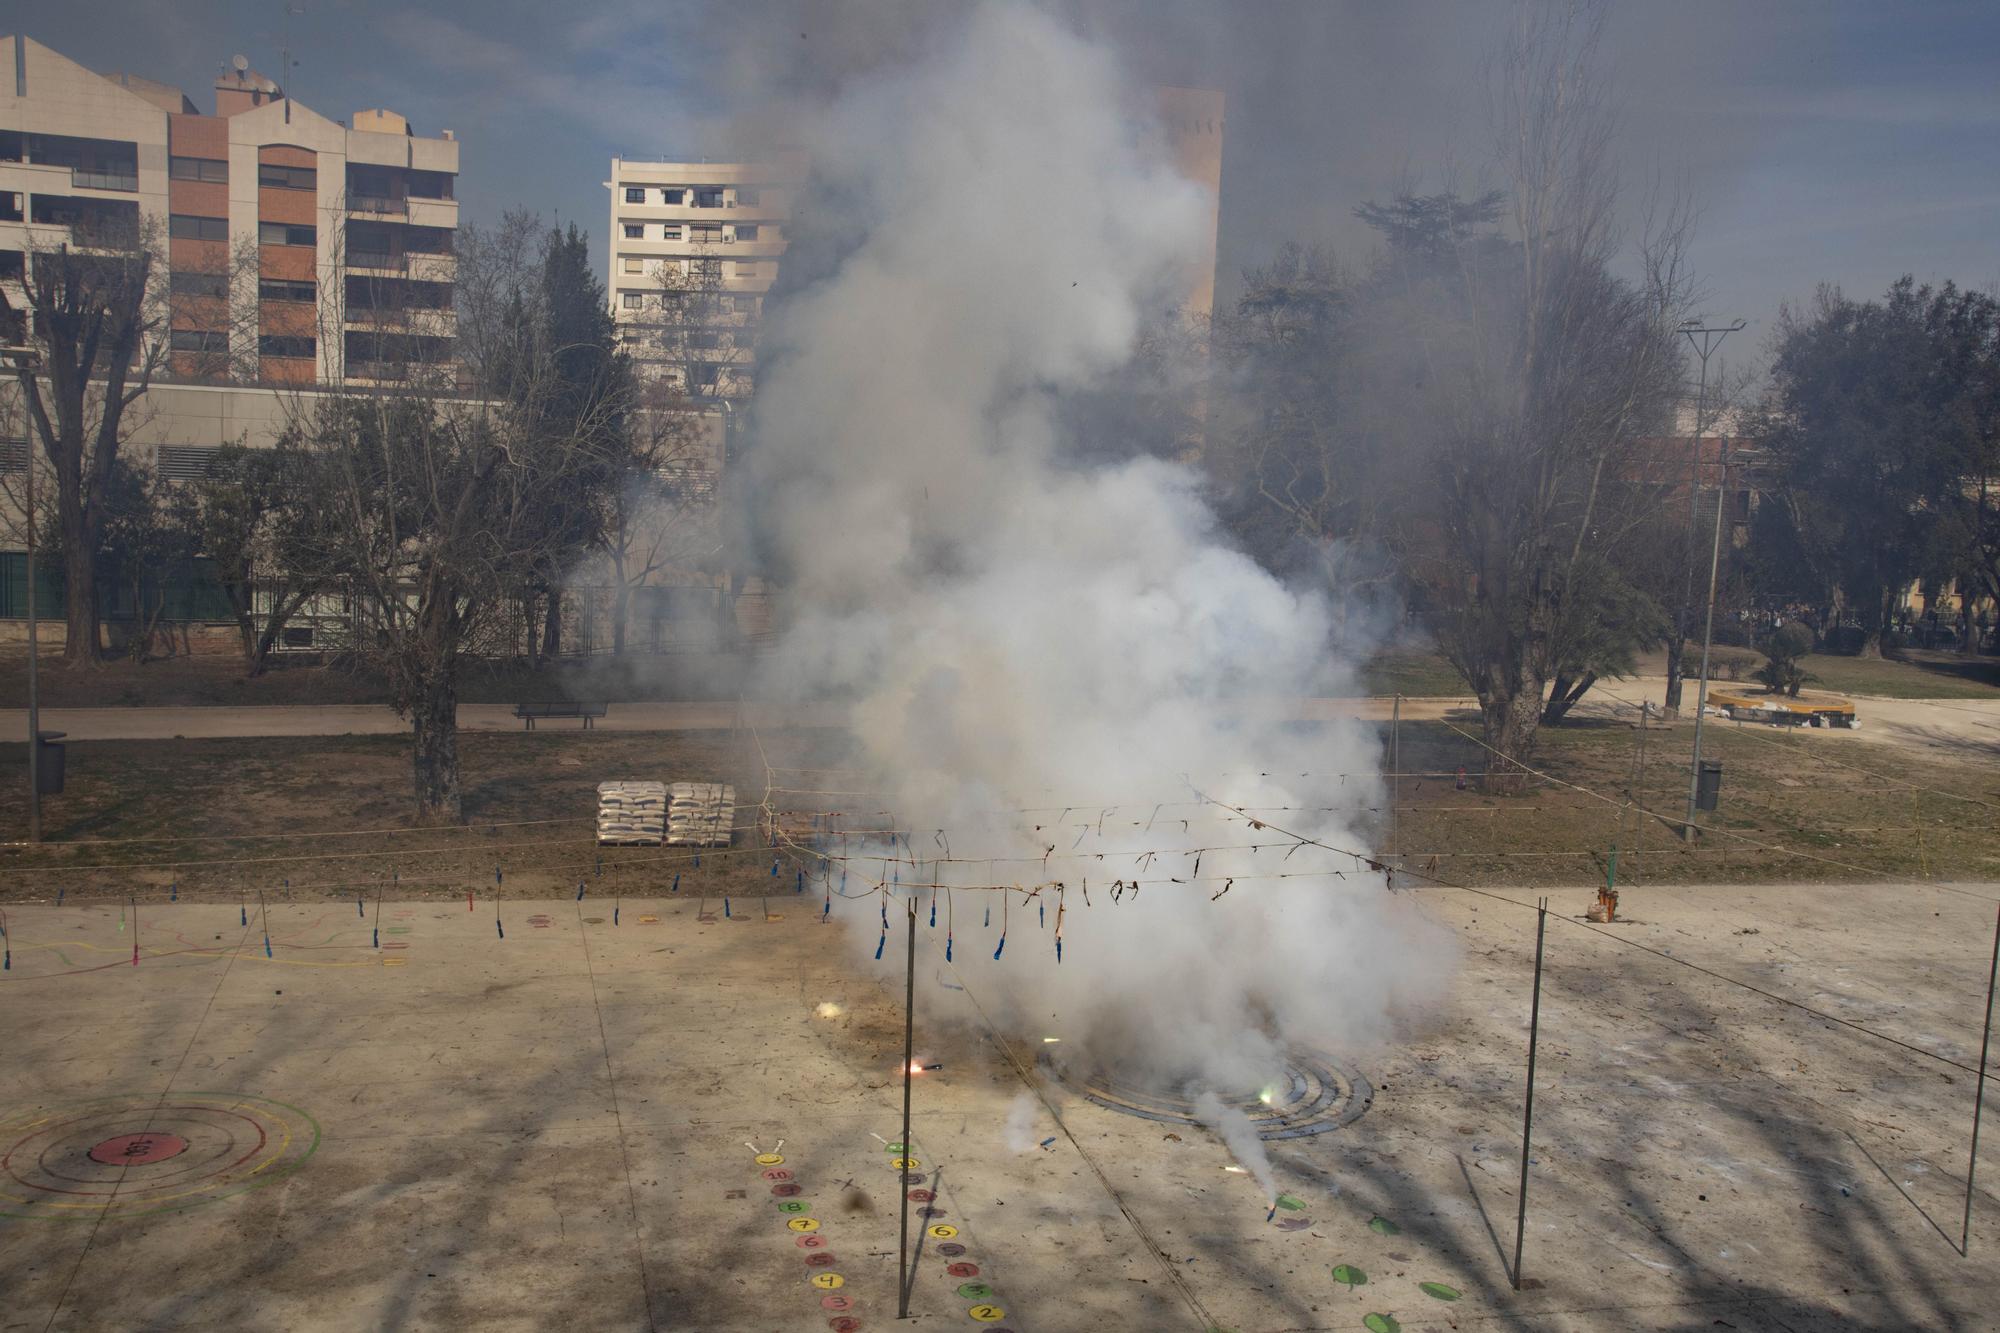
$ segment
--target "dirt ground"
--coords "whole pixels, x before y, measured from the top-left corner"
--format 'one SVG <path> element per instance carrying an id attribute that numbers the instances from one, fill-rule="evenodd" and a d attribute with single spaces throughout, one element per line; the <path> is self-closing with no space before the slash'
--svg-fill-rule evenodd
<path id="1" fill-rule="evenodd" d="M 407 741 L 389 736 L 87 742 L 70 746 L 68 790 L 45 806 L 47 845 L 0 844 L 0 901 L 331 900 L 356 897 L 573 896 L 581 883 L 588 897 L 783 892 L 795 885 L 797 867 L 771 859 L 752 827 L 767 775 L 749 733 L 714 730 L 647 733 L 574 730 L 462 734 L 467 826 L 449 829 L 410 828 Z M 1618 885 L 1726 880 L 1989 879 L 2000 875 L 2000 752 L 1963 729 L 1924 747 L 1860 741 L 1875 732 L 1780 732 L 1754 724 L 1709 726 L 1703 748 L 1725 765 L 1723 803 L 1692 844 L 1674 832 L 1685 801 L 1692 726 L 1638 730 L 1614 716 L 1588 716 L 1546 733 L 1535 762 L 1546 775 L 1518 797 L 1485 793 L 1476 722 L 1448 706 L 1423 719 L 1412 706 L 1396 733 L 1404 776 L 1393 792 L 1359 798 L 1378 853 L 1397 856 L 1417 877 L 1487 885 L 1603 882 L 1616 849 Z M 591 830 L 598 782 L 633 777 L 734 782 L 740 795 L 736 846 L 703 855 L 656 848 L 597 848 Z M 793 731 L 764 737 L 780 764 L 835 764 L 848 752 L 835 731 Z M 10 783 L 0 790 L 0 829 L 17 840 L 25 826 L 25 797 Z M 21 763 L 19 746 L 0 746 L 0 768 Z M 1389 727 L 1376 723 L 1387 757 Z"/>
<path id="2" fill-rule="evenodd" d="M 485 908 L 390 898 L 377 927 L 342 903 L 279 903 L 245 928 L 233 903 L 146 904 L 132 921 L 111 905 L 10 908 L 0 1084 L 0 1327 L 63 1330 L 170 1328 L 733 1330 L 889 1327 L 895 1311 L 903 973 L 806 909 L 722 915 L 681 898 L 611 917 L 602 901 L 509 901 L 501 936 Z M 1575 921 L 1584 892 L 1552 895 L 1521 1291 L 1510 1286 L 1535 917 L 1520 894 L 1416 893 L 1462 942 L 1455 984 L 1388 1046 L 1325 1052 L 1373 1085 L 1365 1113 L 1334 1131 L 1270 1145 L 1286 1208 L 1277 1213 L 1210 1134 L 1117 1113 L 1079 1097 L 1033 1062 L 1041 1033 L 992 1031 L 978 1017 L 994 968 L 942 957 L 936 937 L 920 928 L 916 1006 L 920 1062 L 908 1156 L 932 1214 L 918 1217 L 911 1313 L 932 1328 L 1275 1330 L 1448 1330 L 1993 1328 L 2000 1220 L 1991 1161 L 1973 1206 L 1971 1259 L 1956 1250 L 1996 890 L 1988 885 L 1654 887 L 1627 894 L 1631 923 L 1595 931 Z M 1002 1126 L 1027 1092 L 1026 1151 L 1014 1151 Z"/>

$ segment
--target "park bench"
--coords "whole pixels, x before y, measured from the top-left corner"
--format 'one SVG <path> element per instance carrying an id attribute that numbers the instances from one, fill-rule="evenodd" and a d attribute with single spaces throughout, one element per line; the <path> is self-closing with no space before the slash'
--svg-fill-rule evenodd
<path id="1" fill-rule="evenodd" d="M 600 702 L 547 701 L 517 703 L 514 715 L 524 720 L 524 729 L 533 731 L 537 720 L 555 718 L 581 718 L 585 730 L 593 729 L 594 719 L 607 716 L 609 704 Z"/>

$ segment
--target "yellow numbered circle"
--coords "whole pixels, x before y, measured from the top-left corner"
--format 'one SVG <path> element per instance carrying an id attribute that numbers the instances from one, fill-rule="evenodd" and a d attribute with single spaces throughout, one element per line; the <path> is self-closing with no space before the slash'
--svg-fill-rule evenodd
<path id="1" fill-rule="evenodd" d="M 795 1217 L 788 1220 L 787 1225 L 790 1230 L 801 1233 L 808 1233 L 816 1231 L 820 1224 L 818 1220 L 808 1217 Z"/>
<path id="2" fill-rule="evenodd" d="M 844 1278 L 839 1273 L 821 1272 L 813 1275 L 809 1280 L 810 1284 L 817 1288 L 828 1290 L 837 1289 L 844 1285 Z"/>
<path id="3" fill-rule="evenodd" d="M 754 1161 L 761 1166 L 774 1166 L 781 1165 L 785 1160 L 782 1155 L 774 1153 L 766 1153 L 755 1156 Z"/>
<path id="4" fill-rule="evenodd" d="M 934 1238 L 941 1240 L 949 1240 L 955 1238 L 958 1233 L 956 1226 L 948 1224 L 937 1224 L 928 1228 L 928 1234 Z"/>
<path id="5" fill-rule="evenodd" d="M 1003 1318 L 1005 1314 L 1004 1310 L 1000 1307 L 988 1304 L 979 1304 L 971 1307 L 968 1311 L 969 1316 L 974 1320 L 989 1323 L 996 1322 Z"/>
<path id="6" fill-rule="evenodd" d="M 919 1159 L 908 1157 L 893 1158 L 891 1164 L 894 1168 L 907 1171 L 918 1169 L 921 1165 Z"/>

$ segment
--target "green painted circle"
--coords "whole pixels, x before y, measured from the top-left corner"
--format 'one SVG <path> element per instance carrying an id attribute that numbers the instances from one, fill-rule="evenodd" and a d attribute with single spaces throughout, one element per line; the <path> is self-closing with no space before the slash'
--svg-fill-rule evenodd
<path id="1" fill-rule="evenodd" d="M 1371 1333 L 1401 1333 L 1401 1325 L 1392 1314 L 1377 1313 L 1371 1312 L 1363 1317 L 1363 1326 Z"/>
<path id="2" fill-rule="evenodd" d="M 1371 1230 L 1382 1235 L 1395 1235 L 1400 1233 L 1400 1229 L 1396 1224 L 1378 1215 L 1372 1217 L 1367 1224 Z"/>
<path id="3" fill-rule="evenodd" d="M 1461 1299 L 1461 1293 L 1456 1289 L 1441 1283 L 1425 1281 L 1418 1284 L 1420 1290 L 1427 1295 L 1439 1300 L 1449 1302 Z"/>
<path id="4" fill-rule="evenodd" d="M 1368 1278 L 1364 1271 L 1354 1266 L 1344 1264 L 1332 1268 L 1332 1279 L 1347 1286 L 1350 1290 L 1354 1287 L 1367 1284 Z"/>
<path id="5" fill-rule="evenodd" d="M 777 1205 L 779 1211 L 792 1214 L 806 1212 L 807 1205 L 803 1200 L 788 1200 L 780 1201 Z"/>
<path id="6" fill-rule="evenodd" d="M 959 1286 L 956 1290 L 959 1297 L 969 1300 L 982 1301 L 993 1295 L 993 1289 L 986 1284 L 978 1282 L 969 1282 Z"/>

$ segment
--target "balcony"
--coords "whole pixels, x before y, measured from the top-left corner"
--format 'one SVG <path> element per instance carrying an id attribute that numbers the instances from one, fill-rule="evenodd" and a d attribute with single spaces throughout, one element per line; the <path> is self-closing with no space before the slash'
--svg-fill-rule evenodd
<path id="1" fill-rule="evenodd" d="M 111 191 L 137 192 L 140 180 L 135 170 L 129 172 L 86 169 L 82 167 L 71 167 L 71 187 Z"/>
<path id="2" fill-rule="evenodd" d="M 345 257 L 346 266 L 350 269 L 360 269 L 400 275 L 408 270 L 408 256 L 386 252 L 359 250 L 350 250 Z"/>
<path id="3" fill-rule="evenodd" d="M 397 216 L 408 215 L 408 204 L 405 198 L 390 195 L 351 193 L 347 196 L 350 212 Z"/>

